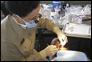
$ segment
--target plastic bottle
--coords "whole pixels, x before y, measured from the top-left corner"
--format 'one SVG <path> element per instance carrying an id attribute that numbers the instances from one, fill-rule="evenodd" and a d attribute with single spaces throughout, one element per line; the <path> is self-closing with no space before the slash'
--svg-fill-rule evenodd
<path id="1" fill-rule="evenodd" d="M 69 4 L 66 4 L 65 11 L 66 13 L 70 13 L 69 8 Z"/>
<path id="2" fill-rule="evenodd" d="M 62 2 L 57 1 L 53 1 L 53 12 L 55 12 L 55 9 L 60 9 L 58 10 L 62 11 Z"/>

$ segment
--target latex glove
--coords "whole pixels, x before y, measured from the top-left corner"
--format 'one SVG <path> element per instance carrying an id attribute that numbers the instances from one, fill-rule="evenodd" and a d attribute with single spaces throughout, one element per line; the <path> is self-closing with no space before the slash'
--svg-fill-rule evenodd
<path id="1" fill-rule="evenodd" d="M 60 41 L 62 46 L 63 46 L 68 42 L 67 37 L 64 33 L 61 32 L 63 31 L 59 31 L 57 35 L 59 40 Z"/>
<path id="2" fill-rule="evenodd" d="M 61 43 L 62 46 L 63 44 L 63 46 L 68 42 L 67 37 L 58 27 L 54 27 L 53 31 L 56 33 L 58 38 Z M 64 42 L 62 40 L 63 38 Z"/>
<path id="3" fill-rule="evenodd" d="M 48 46 L 43 50 L 40 52 L 41 56 L 44 57 L 48 56 L 52 56 L 59 50 L 55 47 L 57 46 L 51 45 Z M 43 55 L 43 53 L 44 53 L 44 54 Z"/>
<path id="4" fill-rule="evenodd" d="M 57 46 L 52 45 L 48 45 L 50 46 L 47 46 L 44 50 L 47 56 L 52 56 L 59 50 L 55 47 Z"/>

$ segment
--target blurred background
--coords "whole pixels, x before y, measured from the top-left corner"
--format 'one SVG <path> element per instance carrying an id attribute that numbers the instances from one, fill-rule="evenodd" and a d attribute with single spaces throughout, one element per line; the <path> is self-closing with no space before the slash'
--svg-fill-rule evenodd
<path id="1" fill-rule="evenodd" d="M 63 3 L 63 4 L 68 3 L 72 5 L 82 5 L 91 4 L 91 1 L 59 1 Z M 53 4 L 53 1 L 41 1 L 42 5 L 43 3 L 48 4 Z"/>

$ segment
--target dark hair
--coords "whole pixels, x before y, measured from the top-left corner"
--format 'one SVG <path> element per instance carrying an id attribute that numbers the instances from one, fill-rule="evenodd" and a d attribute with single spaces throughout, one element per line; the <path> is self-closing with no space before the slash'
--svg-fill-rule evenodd
<path id="1" fill-rule="evenodd" d="M 8 16 L 6 15 L 10 14 L 9 11 L 8 12 L 5 6 L 6 1 L 2 1 L 4 2 L 1 2 L 1 10 L 4 16 Z"/>
<path id="2" fill-rule="evenodd" d="M 16 14 L 20 16 L 21 17 L 25 17 L 26 16 L 35 9 L 37 8 L 40 3 L 40 1 L 6 1 L 5 6 L 7 10 L 8 10 L 10 14 Z"/>

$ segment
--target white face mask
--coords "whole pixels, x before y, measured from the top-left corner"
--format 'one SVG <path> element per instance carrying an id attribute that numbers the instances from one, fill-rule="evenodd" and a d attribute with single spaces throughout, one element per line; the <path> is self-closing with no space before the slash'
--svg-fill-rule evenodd
<path id="1" fill-rule="evenodd" d="M 34 21 L 32 24 L 28 22 L 27 22 L 23 19 L 17 15 L 15 15 L 25 22 L 26 25 L 18 23 L 21 25 L 26 27 L 27 28 L 32 28 L 38 25 L 36 24 L 40 21 L 38 20 L 31 20 Z"/>

